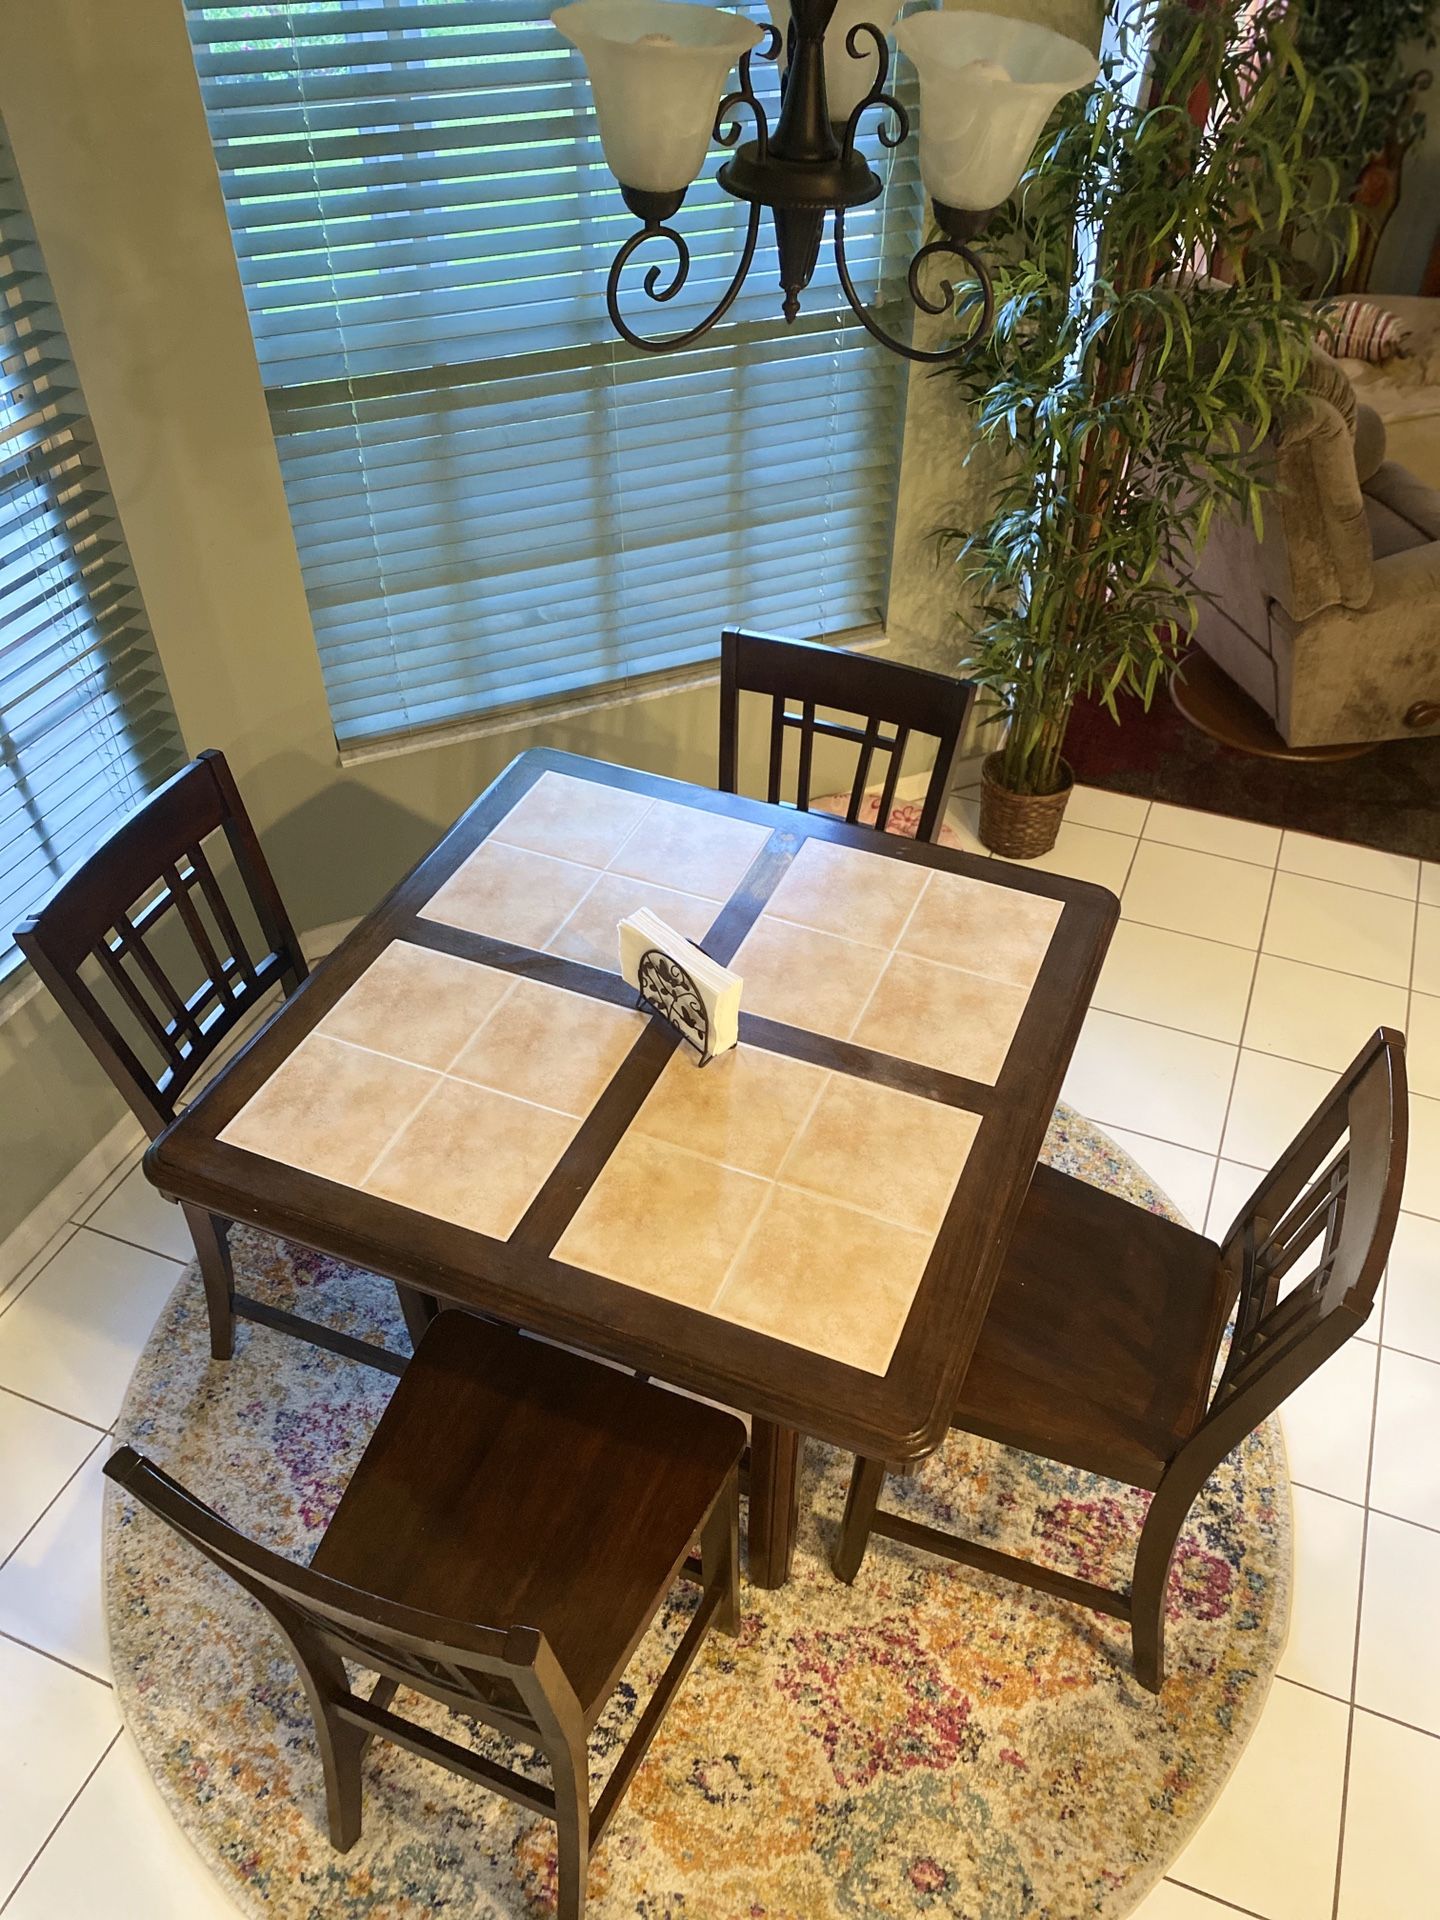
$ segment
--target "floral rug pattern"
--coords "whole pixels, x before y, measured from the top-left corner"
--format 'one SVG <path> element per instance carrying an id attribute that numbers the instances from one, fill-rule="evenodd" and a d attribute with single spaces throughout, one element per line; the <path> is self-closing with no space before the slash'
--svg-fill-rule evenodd
<path id="1" fill-rule="evenodd" d="M 1284 1640 L 1290 1572 L 1289 1486 L 1279 1434 L 1267 1426 L 1229 1459 L 1195 1504 L 1173 1575 L 1167 1645 L 1171 1677 L 1158 1701 L 1134 1684 L 1123 1625 L 877 1539 L 853 1590 L 837 1584 L 828 1567 L 850 1460 L 812 1441 L 805 1455 L 795 1579 L 778 1594 L 744 1588 L 741 1637 L 711 1637 L 591 1864 L 592 1920 L 922 1920 L 1073 1920 L 1129 1914 L 1195 1829 L 1254 1726 Z M 271 1920 L 536 1920 L 554 1911 L 553 1828 L 382 1741 L 366 1757 L 364 1835 L 349 1856 L 329 1849 L 311 1725 L 295 1673 L 261 1610 L 154 1519 L 109 1488 L 105 1573 L 115 1674 L 125 1719 L 174 1815 L 244 1912 Z M 323 1528 L 391 1389 L 388 1377 L 244 1322 L 229 1366 L 209 1363 L 202 1291 L 193 1270 L 179 1286 L 140 1360 L 117 1431 L 268 1546 L 304 1558 Z M 889 1483 L 887 1504 L 1093 1579 L 1123 1583 L 1147 1495 L 956 1434 L 913 1478 Z M 339 1263 L 237 1228 L 234 1255 L 247 1289 L 402 1348 L 404 1338 L 389 1286 Z M 1061 1108 L 1046 1146 L 1049 1162 L 1160 1212 L 1170 1207 L 1105 1135 Z M 694 1596 L 681 1585 L 637 1656 L 592 1742 L 592 1783 L 598 1783 L 686 1621 Z M 397 1708 L 514 1761 L 499 1738 L 402 1692 Z"/>

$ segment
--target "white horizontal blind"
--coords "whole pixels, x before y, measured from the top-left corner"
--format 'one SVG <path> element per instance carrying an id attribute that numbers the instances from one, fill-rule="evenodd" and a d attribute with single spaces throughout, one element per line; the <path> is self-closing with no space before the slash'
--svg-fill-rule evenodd
<path id="1" fill-rule="evenodd" d="M 0 129 L 0 977 L 20 963 L 11 930 L 44 898 L 54 880 L 88 851 L 119 813 L 140 800 L 184 760 L 171 706 L 9 146 Z"/>
<path id="2" fill-rule="evenodd" d="M 878 619 L 887 575 L 905 372 L 840 306 L 833 266 L 823 259 L 795 327 L 784 326 L 769 221 L 748 281 L 728 320 L 684 354 L 641 355 L 616 340 L 603 305 L 610 256 L 635 226 L 604 165 L 581 63 L 547 21 L 554 0 L 316 0 L 308 6 L 212 6 L 190 3 L 189 21 L 339 738 L 356 741 L 427 727 L 703 660 L 717 653 L 720 626 L 744 620 L 799 634 L 838 633 Z M 682 332 L 714 304 L 739 258 L 745 211 L 713 183 L 719 149 L 676 220 L 694 255 L 688 286 L 664 306 L 646 301 L 639 282 L 651 263 L 668 279 L 674 257 L 658 243 L 631 272 L 625 310 L 645 332 Z M 914 244 L 919 189 L 906 159 L 882 202 L 855 217 L 849 252 L 861 288 L 887 296 Z M 755 62 L 774 116 L 774 68 Z"/>

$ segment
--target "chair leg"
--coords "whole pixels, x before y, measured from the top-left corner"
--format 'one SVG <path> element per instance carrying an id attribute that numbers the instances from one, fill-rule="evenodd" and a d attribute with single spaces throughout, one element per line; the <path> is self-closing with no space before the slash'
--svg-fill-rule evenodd
<path id="1" fill-rule="evenodd" d="M 886 1466 L 883 1461 L 857 1456 L 842 1521 L 840 1537 L 832 1563 L 836 1576 L 847 1585 L 854 1582 L 867 1550 L 872 1524 L 886 1476 Z"/>
<path id="2" fill-rule="evenodd" d="M 362 1763 L 371 1735 L 322 1711 L 316 1719 L 316 1732 L 321 1756 L 326 1796 L 328 1832 L 332 1848 L 341 1853 L 348 1852 L 359 1840 L 362 1823 Z"/>
<path id="3" fill-rule="evenodd" d="M 557 1887 L 556 1920 L 584 1920 L 588 1887 L 590 1807 L 588 1795 L 589 1785 L 584 1747 L 578 1753 L 550 1750 L 557 1828 Z"/>
<path id="4" fill-rule="evenodd" d="M 738 1633 L 740 1621 L 738 1575 L 739 1480 L 738 1469 L 733 1469 L 704 1523 L 701 1532 L 701 1568 L 706 1589 L 721 1585 L 724 1595 L 714 1617 L 714 1628 L 732 1638 Z"/>
<path id="5" fill-rule="evenodd" d="M 234 1284 L 228 1245 L 228 1222 L 200 1207 L 182 1201 L 181 1206 L 194 1243 L 205 1289 L 213 1360 L 229 1360 L 233 1353 L 234 1327 Z"/>
<path id="6" fill-rule="evenodd" d="M 402 1285 L 396 1282 L 396 1290 L 399 1303 L 413 1350 L 417 1348 L 431 1321 L 438 1315 L 439 1307 L 436 1297 Z"/>
<path id="7" fill-rule="evenodd" d="M 1165 1617 L 1170 1569 L 1188 1504 L 1177 1514 L 1162 1490 L 1155 1495 L 1142 1532 L 1133 1574 L 1131 1600 L 1132 1655 L 1136 1680 L 1147 1690 L 1158 1695 L 1165 1681 Z"/>

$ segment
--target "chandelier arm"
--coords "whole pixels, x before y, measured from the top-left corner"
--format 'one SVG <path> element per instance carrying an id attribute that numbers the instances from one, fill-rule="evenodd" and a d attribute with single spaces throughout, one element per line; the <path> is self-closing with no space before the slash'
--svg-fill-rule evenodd
<path id="1" fill-rule="evenodd" d="M 982 291 L 981 317 L 963 340 L 948 349 L 928 350 L 917 348 L 887 332 L 866 308 L 854 284 L 845 254 L 844 231 L 845 209 L 837 209 L 834 218 L 835 257 L 838 274 L 847 302 L 868 332 L 890 350 L 914 362 L 930 364 L 957 363 L 988 335 L 994 318 L 994 297 L 991 279 L 982 259 L 962 242 L 945 236 L 920 248 L 909 265 L 907 280 L 911 301 L 923 312 L 936 315 L 949 311 L 955 299 L 955 285 L 948 279 L 942 282 L 937 298 L 925 294 L 918 276 L 926 262 L 943 254 L 958 258 L 970 269 Z"/>
<path id="2" fill-rule="evenodd" d="M 847 159 L 855 152 L 859 126 L 862 116 L 873 107 L 891 115 L 895 126 L 888 128 L 883 122 L 877 131 L 881 143 L 888 151 L 897 148 L 909 136 L 910 124 L 908 112 L 897 98 L 885 91 L 889 68 L 889 49 L 885 34 L 871 22 L 860 22 L 850 28 L 846 38 L 846 52 L 853 58 L 864 58 L 863 37 L 873 41 L 877 57 L 877 70 L 869 91 L 853 109 L 847 121 L 842 141 L 842 159 Z"/>
<path id="3" fill-rule="evenodd" d="M 757 52 L 764 58 L 777 59 L 783 41 L 777 29 L 771 24 L 765 29 L 766 41 L 741 55 L 738 65 L 739 88 L 722 98 L 717 109 L 713 139 L 725 148 L 733 148 L 739 140 L 740 125 L 732 116 L 739 106 L 749 107 L 755 123 L 757 157 L 762 161 L 767 157 L 769 128 L 764 108 L 754 90 L 750 69 L 752 59 Z"/>
<path id="4" fill-rule="evenodd" d="M 673 228 L 658 222 L 648 223 L 629 237 L 616 254 L 607 278 L 606 303 L 611 324 L 622 338 L 635 348 L 654 353 L 673 351 L 691 345 L 710 330 L 727 313 L 737 297 L 746 278 L 756 250 L 762 210 L 758 203 L 750 202 L 745 240 L 735 274 L 717 304 L 705 318 L 684 333 L 661 337 L 646 337 L 636 332 L 623 318 L 619 305 L 619 285 L 622 272 L 637 249 L 650 239 L 663 238 L 673 244 L 677 255 L 675 271 L 668 285 L 661 285 L 661 268 L 657 265 L 648 268 L 643 285 L 647 297 L 658 303 L 673 299 L 687 282 L 691 254 L 682 236 Z"/>

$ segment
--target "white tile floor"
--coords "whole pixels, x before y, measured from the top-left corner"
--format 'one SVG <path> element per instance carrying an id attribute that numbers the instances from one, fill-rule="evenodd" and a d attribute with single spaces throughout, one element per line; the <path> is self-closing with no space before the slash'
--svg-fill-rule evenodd
<path id="1" fill-rule="evenodd" d="M 1296 1595 L 1290 1640 L 1259 1729 L 1209 1819 L 1135 1920 L 1218 1920 L 1235 1911 L 1265 1920 L 1419 1920 L 1440 1910 L 1440 1642 L 1434 1596 L 1440 1588 L 1440 866 L 1082 788 L 1046 868 L 1098 880 L 1122 894 L 1123 918 L 1065 1091 L 1146 1166 L 1196 1226 L 1222 1233 L 1265 1165 L 1377 1020 L 1412 1034 L 1412 1163 L 1404 1217 L 1376 1320 L 1289 1404 L 1284 1423 L 1295 1485 Z M 0 1908 L 9 1920 L 222 1920 L 233 1912 L 174 1826 L 120 1729 L 109 1680 L 99 1595 L 99 1467 L 128 1373 L 185 1252 L 176 1214 L 146 1186 L 131 1156 L 24 1272 L 0 1278 L 0 1691 L 8 1706 L 0 1759 Z M 974 805 L 963 797 L 951 810 L 956 826 L 974 831 Z"/>

